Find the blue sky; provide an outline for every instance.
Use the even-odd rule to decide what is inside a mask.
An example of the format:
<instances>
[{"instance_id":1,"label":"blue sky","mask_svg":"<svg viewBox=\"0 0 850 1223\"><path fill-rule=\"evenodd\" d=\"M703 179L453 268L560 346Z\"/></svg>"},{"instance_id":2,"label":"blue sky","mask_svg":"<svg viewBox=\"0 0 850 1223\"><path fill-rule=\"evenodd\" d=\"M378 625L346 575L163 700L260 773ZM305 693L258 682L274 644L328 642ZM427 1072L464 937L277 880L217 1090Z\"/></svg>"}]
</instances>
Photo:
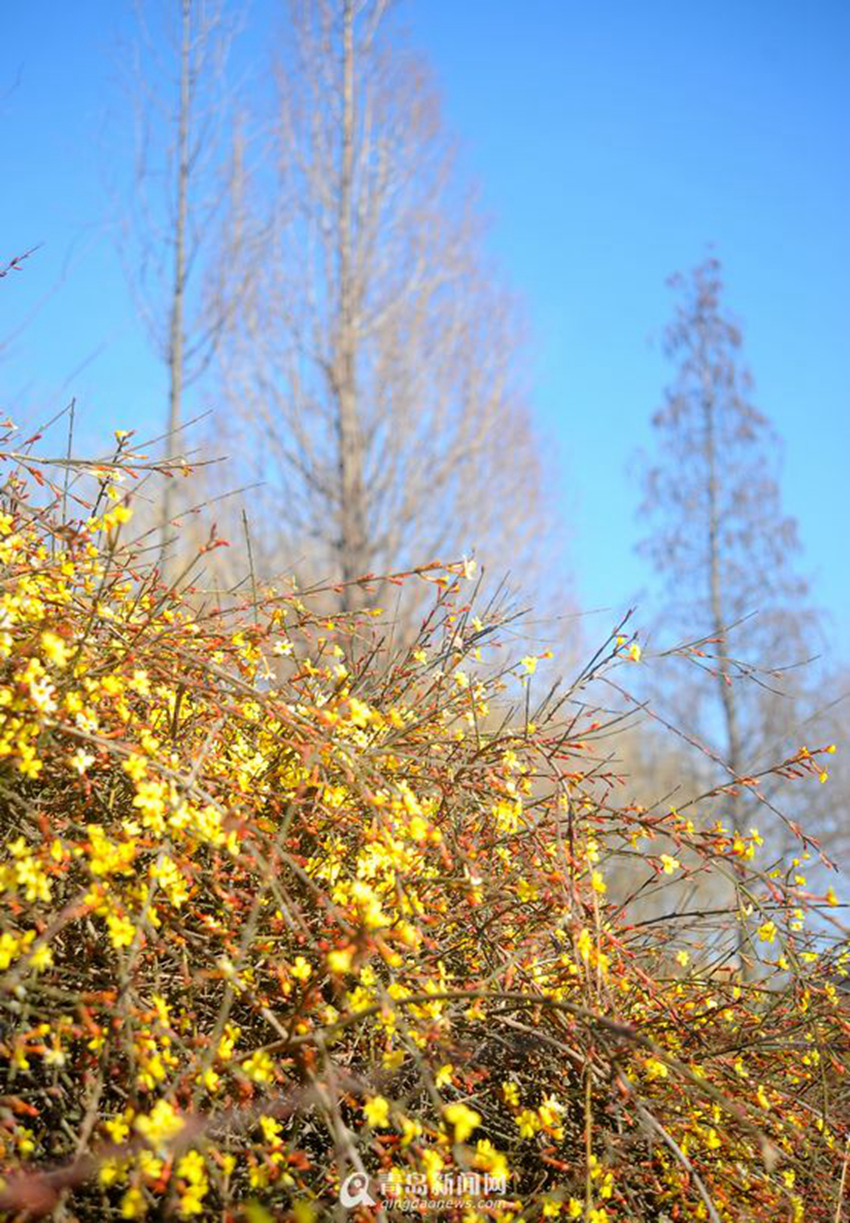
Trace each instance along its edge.
<instances>
[{"instance_id":1,"label":"blue sky","mask_svg":"<svg viewBox=\"0 0 850 1223\"><path fill-rule=\"evenodd\" d=\"M534 342L534 401L541 426L559 447L561 478L559 509L568 525L581 603L620 609L645 583L635 551L638 486L627 465L635 448L650 441L648 422L668 375L657 341L673 306L665 277L702 259L710 241L724 263L730 306L741 321L759 406L771 416L785 441L785 508L799 518L815 600L830 612L839 641L847 634L850 581L845 532L850 513L846 468L850 442L850 137L850 7L839 0L758 0L585 4L548 0L408 0L403 10L414 41L431 59L444 94L447 119L458 135L492 221L491 246L526 304ZM0 366L4 406L14 418L46 419L74 393L81 408L81 444L120 424L156 429L164 413L164 379L135 318L113 246L114 215L104 184L104 162L121 173L129 150L115 135L123 107L115 58L115 40L129 29L129 5L113 0L62 5L53 0L9 0L4 11L4 66L0 75L0 129L4 171L0 205L0 259L41 242L26 270L0 286L0 341L50 295ZM259 0L249 13L243 58L260 52L282 6Z\"/></svg>"}]
</instances>

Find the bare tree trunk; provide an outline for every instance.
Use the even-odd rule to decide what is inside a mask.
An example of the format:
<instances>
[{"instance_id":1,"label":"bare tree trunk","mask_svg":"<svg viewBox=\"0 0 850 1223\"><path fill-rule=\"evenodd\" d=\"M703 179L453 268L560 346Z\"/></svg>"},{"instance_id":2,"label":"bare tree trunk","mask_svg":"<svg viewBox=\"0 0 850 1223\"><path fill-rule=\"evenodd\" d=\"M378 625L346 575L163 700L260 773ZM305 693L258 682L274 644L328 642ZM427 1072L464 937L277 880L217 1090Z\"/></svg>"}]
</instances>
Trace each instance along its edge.
<instances>
[{"instance_id":1,"label":"bare tree trunk","mask_svg":"<svg viewBox=\"0 0 850 1223\"><path fill-rule=\"evenodd\" d=\"M232 307L241 297L233 264L220 258L217 248L225 218L226 187L234 93L229 82L229 59L241 26L240 6L225 0L165 0L156 4L133 0L136 21L133 39L122 57L133 115L134 177L119 205L126 211L117 246L138 315L166 375L164 447L166 461L175 465L184 451L190 390L210 370ZM188 508L187 485L172 476L157 486L159 497L144 525L158 542L160 572L165 581L172 584L195 548L187 533L173 529L175 517Z\"/></svg>"},{"instance_id":2,"label":"bare tree trunk","mask_svg":"<svg viewBox=\"0 0 850 1223\"><path fill-rule=\"evenodd\" d=\"M355 116L354 75L353 0L345 0L343 20L342 151L339 198L339 249L338 253L339 307L338 327L332 371L333 388L337 403L336 434L337 438L340 503L339 508L339 546L340 571L345 582L351 582L365 570L366 532L363 480L363 452L358 417L356 374L356 333L355 288L352 261L352 196L354 165L354 134ZM359 588L347 586L342 595L343 609L350 610L358 602Z\"/></svg>"},{"instance_id":3,"label":"bare tree trunk","mask_svg":"<svg viewBox=\"0 0 850 1223\"><path fill-rule=\"evenodd\" d=\"M704 408L706 436L708 482L708 533L709 587L713 635L721 642L729 626L725 623L720 566L717 454L714 420L714 404L711 389L706 377ZM743 763L736 702L725 651L727 647L721 646L724 651L719 660L717 678L724 718L726 738L726 763L736 779L740 777ZM734 831L740 833L740 797L736 794L732 800Z\"/></svg>"},{"instance_id":4,"label":"bare tree trunk","mask_svg":"<svg viewBox=\"0 0 850 1223\"><path fill-rule=\"evenodd\" d=\"M708 487L708 566L710 611L712 623L712 634L716 638L719 657L717 679L724 719L726 744L725 762L734 776L736 787L743 766L737 705L729 671L725 638L729 626L725 621L723 601L719 531L717 448L715 424L715 404L708 363L704 360L703 409L705 426ZM747 932L741 925L738 929L737 950L741 977L746 980L747 964L743 953L747 942ZM736 792L731 801L733 832L739 834L742 830L742 816L740 794ZM734 890L736 904L738 899L737 883Z\"/></svg>"},{"instance_id":5,"label":"bare tree trunk","mask_svg":"<svg viewBox=\"0 0 850 1223\"><path fill-rule=\"evenodd\" d=\"M166 444L166 456L169 461L175 457L177 434L180 425L184 372L184 303L186 272L185 255L189 169L191 9L191 0L182 0L181 16L180 89L177 141L176 207L174 241L174 265L168 355L169 385L169 405ZM161 568L165 575L168 569L167 545L169 525L174 512L174 486L172 478L166 478L162 502L161 539Z\"/></svg>"}]
</instances>

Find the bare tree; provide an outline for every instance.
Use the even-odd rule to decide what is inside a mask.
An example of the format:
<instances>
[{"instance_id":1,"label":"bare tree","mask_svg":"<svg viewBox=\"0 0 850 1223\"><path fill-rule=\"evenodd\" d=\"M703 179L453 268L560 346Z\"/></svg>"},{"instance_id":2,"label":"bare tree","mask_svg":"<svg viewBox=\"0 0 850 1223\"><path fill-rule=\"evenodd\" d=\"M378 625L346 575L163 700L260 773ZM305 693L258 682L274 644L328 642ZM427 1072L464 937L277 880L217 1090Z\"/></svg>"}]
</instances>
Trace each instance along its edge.
<instances>
[{"instance_id":1,"label":"bare tree","mask_svg":"<svg viewBox=\"0 0 850 1223\"><path fill-rule=\"evenodd\" d=\"M226 248L221 263L249 262L222 352L221 366L238 452L248 472L266 482L251 511L256 548L271 568L296 565L299 574L333 576L347 581L441 557L452 560L471 552L528 576L533 556L552 541L543 518L544 482L522 380L522 329L517 308L485 256L477 203L458 173L456 151L443 128L438 100L425 65L404 45L381 0L300 0L292 5L292 41L278 61L276 111L269 127L271 156L248 177L237 175L233 209L236 252ZM357 605L358 587L346 587L340 597L343 607ZM547 564L557 572L559 557L550 551Z\"/></svg>"},{"instance_id":2,"label":"bare tree","mask_svg":"<svg viewBox=\"0 0 850 1223\"><path fill-rule=\"evenodd\" d=\"M136 5L138 36L130 55L137 164L120 248L134 297L151 342L168 370L168 405L165 426L166 460L177 459L187 389L202 376L214 356L226 319L224 294L208 290L221 274L211 259L227 185L223 171L229 125L227 66L237 26L222 0L165 0L158 5ZM176 511L174 480L164 481L160 511L161 549L166 566L169 525Z\"/></svg>"},{"instance_id":3,"label":"bare tree","mask_svg":"<svg viewBox=\"0 0 850 1223\"><path fill-rule=\"evenodd\" d=\"M800 545L795 521L783 513L779 480L779 441L769 421L751 402L752 382L742 362L742 334L722 306L720 264L710 257L689 276L676 276L671 283L682 296L665 338L665 354L677 365L677 374L653 420L659 461L646 470L643 511L650 533L642 546L664 581L664 623L683 640L702 644L691 655L694 666L680 693L684 707L679 713L719 756L735 779L747 776L758 757L800 717L791 695L801 691L799 665L817 651L817 620L809 605L806 583L794 569ZM744 800L740 788L728 801L736 831L742 826Z\"/></svg>"}]
</instances>

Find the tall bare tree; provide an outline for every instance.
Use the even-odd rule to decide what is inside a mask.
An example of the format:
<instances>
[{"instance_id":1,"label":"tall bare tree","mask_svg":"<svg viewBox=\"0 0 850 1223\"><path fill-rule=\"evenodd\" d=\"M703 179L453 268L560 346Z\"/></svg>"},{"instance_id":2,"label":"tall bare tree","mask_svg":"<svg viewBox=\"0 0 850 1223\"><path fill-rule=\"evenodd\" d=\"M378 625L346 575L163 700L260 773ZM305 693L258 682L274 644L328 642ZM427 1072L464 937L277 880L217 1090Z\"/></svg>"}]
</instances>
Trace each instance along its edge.
<instances>
[{"instance_id":1,"label":"tall bare tree","mask_svg":"<svg viewBox=\"0 0 850 1223\"><path fill-rule=\"evenodd\" d=\"M129 56L135 125L136 166L122 238L122 254L137 306L151 342L168 371L168 400L165 427L166 459L177 459L187 389L200 378L212 360L226 321L226 295L209 289L222 274L211 258L226 191L224 165L229 129L227 66L238 25L222 0L161 0L156 4L136 4L138 36ZM164 481L159 515L163 564L167 566L169 527L176 511L174 480Z\"/></svg>"},{"instance_id":2,"label":"tall bare tree","mask_svg":"<svg viewBox=\"0 0 850 1223\"><path fill-rule=\"evenodd\" d=\"M517 308L485 255L477 202L458 171L456 149L443 128L438 99L425 64L406 47L382 0L297 0L291 7L291 41L278 58L276 109L269 127L271 155L249 180L238 176L233 210L236 252L224 250L223 265L248 260L251 271L241 284L220 360L238 452L250 472L266 482L251 511L257 549L272 567L296 566L299 573L351 579L470 552L528 575L548 539L543 511L544 482L523 381L522 328ZM357 605L358 587L344 588L342 607ZM560 558L551 552L547 564L556 571Z\"/></svg>"},{"instance_id":3,"label":"tall bare tree","mask_svg":"<svg viewBox=\"0 0 850 1223\"><path fill-rule=\"evenodd\" d=\"M800 691L798 665L817 651L817 621L809 606L806 584L795 568L800 547L796 522L783 512L779 478L780 444L768 418L751 403L752 381L743 363L741 332L722 306L721 268L711 257L688 276L675 276L671 282L681 298L665 336L665 353L678 370L653 421L659 458L645 473L645 495L642 511L650 531L642 547L664 581L664 623L684 641L705 641L683 690L680 717L708 743L736 779L748 775L763 752L784 735L800 715L790 696ZM739 829L745 812L741 790L728 800L734 824Z\"/></svg>"}]
</instances>

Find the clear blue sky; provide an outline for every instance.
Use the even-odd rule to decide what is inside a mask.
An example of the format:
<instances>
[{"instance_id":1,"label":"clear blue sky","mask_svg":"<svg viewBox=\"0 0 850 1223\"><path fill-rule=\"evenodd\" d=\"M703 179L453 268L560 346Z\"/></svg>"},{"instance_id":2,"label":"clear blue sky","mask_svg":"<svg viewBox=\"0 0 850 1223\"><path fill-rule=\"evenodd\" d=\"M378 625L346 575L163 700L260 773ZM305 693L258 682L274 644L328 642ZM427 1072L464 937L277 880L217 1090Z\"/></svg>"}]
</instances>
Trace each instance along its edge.
<instances>
[{"instance_id":1,"label":"clear blue sky","mask_svg":"<svg viewBox=\"0 0 850 1223\"><path fill-rule=\"evenodd\" d=\"M535 402L541 423L561 448L562 512L571 529L579 592L585 606L622 606L644 584L635 554L637 488L626 472L630 454L649 439L648 421L668 374L656 342L673 305L664 278L699 261L712 241L725 266L729 304L742 322L759 405L772 416L786 443L785 501L800 523L815 594L844 640L850 604L848 457L850 449L850 6L842 0L649 0L589 4L566 0L408 0L405 10L413 39L431 59L444 92L447 118L461 139L493 221L492 246L527 305L536 345ZM105 118L121 115L113 48L130 19L124 0L89 0L70 6L51 0L6 0L0 94L3 187L0 196L0 258L42 242L26 271L0 285L0 340L65 273L64 280L0 365L4 405L14 417L45 418L74 393L83 413L82 439L94 439L116 425L157 425L164 414L164 380L136 322L112 244L110 202L103 191L103 156L119 167L128 150L104 134ZM242 55L260 54L280 5L256 0Z\"/></svg>"}]
</instances>

